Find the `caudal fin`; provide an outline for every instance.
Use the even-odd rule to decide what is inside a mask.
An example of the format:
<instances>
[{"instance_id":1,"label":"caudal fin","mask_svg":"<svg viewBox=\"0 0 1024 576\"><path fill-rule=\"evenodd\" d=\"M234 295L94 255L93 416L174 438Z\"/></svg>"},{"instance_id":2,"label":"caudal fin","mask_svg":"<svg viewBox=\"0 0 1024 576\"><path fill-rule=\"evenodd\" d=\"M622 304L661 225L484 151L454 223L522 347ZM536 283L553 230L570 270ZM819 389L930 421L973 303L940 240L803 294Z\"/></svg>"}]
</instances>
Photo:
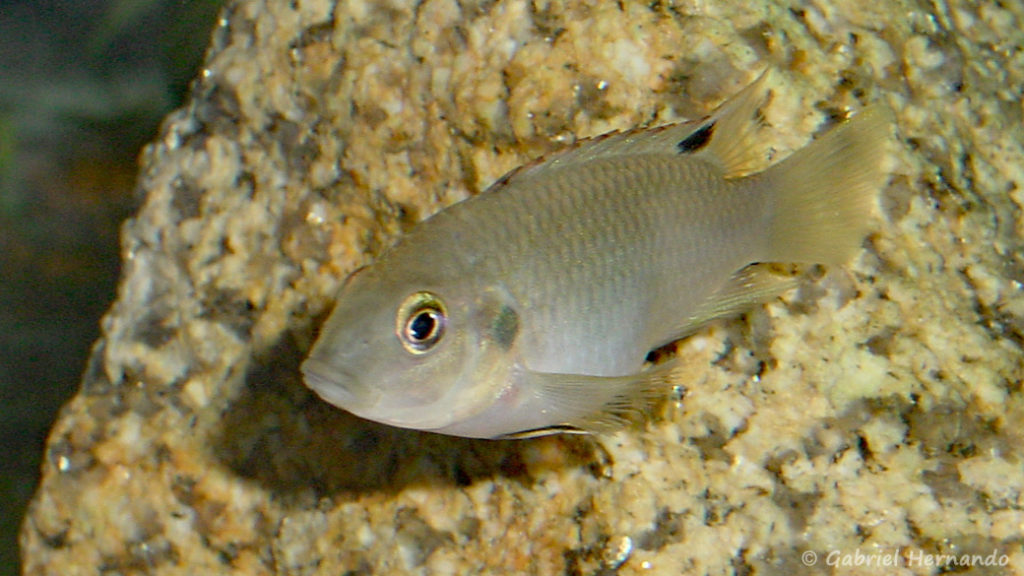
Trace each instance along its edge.
<instances>
[{"instance_id":1,"label":"caudal fin","mask_svg":"<svg viewBox=\"0 0 1024 576\"><path fill-rule=\"evenodd\" d=\"M892 121L890 111L880 106L873 106L864 110L849 120L759 175L775 194L774 219L769 235L767 261L836 264L844 263L856 253L868 229L871 212L879 190L886 180L883 163L889 144Z\"/></svg>"}]
</instances>

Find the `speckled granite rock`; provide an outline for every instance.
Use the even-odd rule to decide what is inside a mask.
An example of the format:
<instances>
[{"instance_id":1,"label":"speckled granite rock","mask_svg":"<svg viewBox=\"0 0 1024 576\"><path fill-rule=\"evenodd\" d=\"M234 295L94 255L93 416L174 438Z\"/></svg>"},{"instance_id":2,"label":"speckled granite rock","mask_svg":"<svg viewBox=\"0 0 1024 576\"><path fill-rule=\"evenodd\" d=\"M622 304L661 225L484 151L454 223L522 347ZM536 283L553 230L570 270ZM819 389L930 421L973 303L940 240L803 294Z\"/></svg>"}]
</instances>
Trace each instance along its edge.
<instances>
[{"instance_id":1,"label":"speckled granite rock","mask_svg":"<svg viewBox=\"0 0 1024 576\"><path fill-rule=\"evenodd\" d=\"M1020 3L956 3L929 14L918 3L820 2L793 6L745 2L453 2L253 2L229 6L190 104L167 119L162 138L145 155L139 184L145 204L124 229L124 278L78 395L65 409L49 440L43 481L21 534L26 574L646 574L937 573L936 554L993 554L1005 564L972 570L1024 574L1024 403L1022 399L1024 172L1021 93L1024 89L1024 17ZM813 269L804 287L738 320L714 326L680 344L686 394L654 408L647 423L603 438L559 437L517 442L472 441L384 428L331 409L303 387L297 368L341 280L415 221L484 187L509 169L576 137L703 114L767 66L776 68L765 144L782 152L799 147L829 118L869 102L885 102L897 112L900 140L874 232L855 264L823 274ZM879 568L887 557L903 568Z\"/></svg>"}]
</instances>

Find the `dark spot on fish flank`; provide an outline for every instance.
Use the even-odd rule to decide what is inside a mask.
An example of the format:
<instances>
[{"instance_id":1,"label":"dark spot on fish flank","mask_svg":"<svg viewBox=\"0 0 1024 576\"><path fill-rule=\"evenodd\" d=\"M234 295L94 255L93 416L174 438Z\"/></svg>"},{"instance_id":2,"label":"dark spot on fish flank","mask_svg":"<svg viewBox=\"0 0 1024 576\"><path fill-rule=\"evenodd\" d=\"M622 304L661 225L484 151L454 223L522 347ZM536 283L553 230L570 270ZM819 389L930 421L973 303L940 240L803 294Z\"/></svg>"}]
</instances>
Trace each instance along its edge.
<instances>
[{"instance_id":1,"label":"dark spot on fish flank","mask_svg":"<svg viewBox=\"0 0 1024 576\"><path fill-rule=\"evenodd\" d=\"M712 137L716 123L712 122L699 128L677 144L677 148L680 154L687 154L695 152L705 147Z\"/></svg>"},{"instance_id":2,"label":"dark spot on fish flank","mask_svg":"<svg viewBox=\"0 0 1024 576\"><path fill-rule=\"evenodd\" d=\"M493 339L505 350L510 349L518 332L518 315L515 310L508 306L502 306L491 325L491 331Z\"/></svg>"}]
</instances>

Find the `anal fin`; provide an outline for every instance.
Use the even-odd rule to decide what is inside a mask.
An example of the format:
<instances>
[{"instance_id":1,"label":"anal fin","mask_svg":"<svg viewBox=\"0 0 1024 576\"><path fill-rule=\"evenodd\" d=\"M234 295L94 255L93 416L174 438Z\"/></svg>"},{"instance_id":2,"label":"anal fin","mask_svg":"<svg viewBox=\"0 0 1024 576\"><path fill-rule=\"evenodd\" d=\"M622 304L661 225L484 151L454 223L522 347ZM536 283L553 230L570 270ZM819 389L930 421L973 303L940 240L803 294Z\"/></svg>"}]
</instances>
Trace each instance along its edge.
<instances>
[{"instance_id":1,"label":"anal fin","mask_svg":"<svg viewBox=\"0 0 1024 576\"><path fill-rule=\"evenodd\" d=\"M558 420L558 424L539 429L525 431L507 436L517 438L541 436L558 433L599 433L612 431L621 428L641 415L646 408L670 390L673 362L669 361L640 371L636 373L622 376L593 376L589 375L528 372L524 374L525 381L543 406Z\"/></svg>"},{"instance_id":2,"label":"anal fin","mask_svg":"<svg viewBox=\"0 0 1024 576\"><path fill-rule=\"evenodd\" d=\"M692 333L709 322L741 313L758 303L766 301L796 286L799 278L791 273L786 273L774 264L752 264L740 270L725 284L703 303L679 329L677 333L670 336L670 340L675 340Z\"/></svg>"}]
</instances>

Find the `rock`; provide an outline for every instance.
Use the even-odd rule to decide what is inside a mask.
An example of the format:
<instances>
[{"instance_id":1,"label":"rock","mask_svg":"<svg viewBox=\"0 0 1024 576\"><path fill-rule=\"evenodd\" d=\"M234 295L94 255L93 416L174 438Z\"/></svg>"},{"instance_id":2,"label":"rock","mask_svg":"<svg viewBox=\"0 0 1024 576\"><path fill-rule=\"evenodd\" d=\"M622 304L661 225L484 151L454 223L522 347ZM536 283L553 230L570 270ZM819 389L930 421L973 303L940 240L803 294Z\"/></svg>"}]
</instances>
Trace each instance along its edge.
<instances>
[{"instance_id":1,"label":"rock","mask_svg":"<svg viewBox=\"0 0 1024 576\"><path fill-rule=\"evenodd\" d=\"M927 13L900 3L821 2L790 9L789 4L630 2L263 2L235 1L227 7L189 105L171 115L143 158L139 185L145 204L123 229L124 275L77 397L65 408L48 441L43 480L21 532L25 574L566 574L795 573L848 565L865 556L933 573L965 554L989 556L1024 570L1020 541L1023 457L1024 264L1021 11L991 3L954 2L947 12ZM297 369L342 280L418 220L485 187L505 172L578 137L704 114L768 66L777 68L764 136L780 154L799 147L823 124L873 101L895 110L900 133L874 231L855 264L823 274L815 268L800 289L737 320L712 326L680 344L686 394L655 406L645 422L606 437L551 437L526 441L475 441L393 429L357 419L327 405L304 387Z\"/></svg>"}]
</instances>

